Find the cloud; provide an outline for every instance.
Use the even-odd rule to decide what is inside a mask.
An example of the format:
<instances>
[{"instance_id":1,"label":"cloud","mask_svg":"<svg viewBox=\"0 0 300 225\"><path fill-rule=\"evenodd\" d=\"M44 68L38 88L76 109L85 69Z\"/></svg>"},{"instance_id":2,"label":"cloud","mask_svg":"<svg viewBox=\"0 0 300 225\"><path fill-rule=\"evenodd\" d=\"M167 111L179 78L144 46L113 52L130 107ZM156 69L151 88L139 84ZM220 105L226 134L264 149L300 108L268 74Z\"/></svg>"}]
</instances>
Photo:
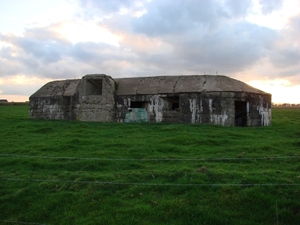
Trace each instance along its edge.
<instances>
[{"instance_id":1,"label":"cloud","mask_svg":"<svg viewBox=\"0 0 300 225\"><path fill-rule=\"evenodd\" d=\"M155 56L156 60L148 57L149 62L155 62L160 68L164 68L160 63L170 66L169 71L175 68L184 71L190 71L198 73L206 72L212 70L220 70L227 73L234 73L242 70L252 65L262 58L267 56L269 50L278 38L278 32L271 29L246 22L242 19L251 11L252 1L237 1L233 0L221 1L211 1L205 1L200 3L196 1L151 1L147 6L147 13L139 18L133 18L131 23L133 32L137 35L143 34L148 38L158 39L162 42L170 46L168 53L165 57L170 59L165 59L163 54L156 55L154 51L149 50L148 55Z\"/></svg>"},{"instance_id":2,"label":"cloud","mask_svg":"<svg viewBox=\"0 0 300 225\"><path fill-rule=\"evenodd\" d=\"M283 4L283 0L259 0L259 2L261 6L261 10L263 14L267 14L272 13L272 12L281 8Z\"/></svg>"},{"instance_id":3,"label":"cloud","mask_svg":"<svg viewBox=\"0 0 300 225\"><path fill-rule=\"evenodd\" d=\"M117 12L123 7L130 7L133 3L134 5L134 1L130 0L112 0L108 1L104 0L80 0L80 3L82 7L87 8L95 8L103 12L109 12L107 13Z\"/></svg>"},{"instance_id":4,"label":"cloud","mask_svg":"<svg viewBox=\"0 0 300 225\"><path fill-rule=\"evenodd\" d=\"M246 22L239 22L235 23L223 23L222 27L214 32L200 34L201 30L187 34L183 37L176 39L178 42L173 44L176 49L176 54L180 55L187 58L187 60L195 64L201 65L205 65L209 68L222 70L226 72L237 72L252 64L261 58L266 56L269 45L276 40L276 33L269 29L260 27Z\"/></svg>"},{"instance_id":5,"label":"cloud","mask_svg":"<svg viewBox=\"0 0 300 225\"><path fill-rule=\"evenodd\" d=\"M9 75L13 75L21 73L27 74L35 74L36 69L44 65L48 65L60 61L66 53L70 47L70 42L61 38L57 33L51 31L49 27L44 28L28 29L22 36L8 35L2 35L2 40L6 41L9 47L2 47L0 50L0 57L1 55L0 63L2 67L4 74Z\"/></svg>"},{"instance_id":6,"label":"cloud","mask_svg":"<svg viewBox=\"0 0 300 225\"><path fill-rule=\"evenodd\" d=\"M131 23L131 29L127 26L120 27L122 38L120 46L130 50L132 54L138 61L132 62L131 59L124 59L134 66L138 65L143 75L146 71L148 66L148 71L153 71L160 73L201 73L219 69L224 72L228 73L236 72L252 65L261 58L266 56L273 43L278 37L277 32L268 28L256 25L237 19L245 16L251 8L251 1L245 1L238 3L235 1L205 1L200 4L195 1L152 1L145 5L147 9L147 13L138 18L125 18L126 22Z\"/></svg>"},{"instance_id":7,"label":"cloud","mask_svg":"<svg viewBox=\"0 0 300 225\"><path fill-rule=\"evenodd\" d=\"M108 59L113 59L117 60L120 58L116 53L117 50L118 52L118 48L114 46L112 46L108 44L100 43L89 42L86 42L82 43L78 43L72 46L71 53L70 51L70 56L74 58L74 59L82 62L94 64L93 63L101 64L104 61Z\"/></svg>"},{"instance_id":8,"label":"cloud","mask_svg":"<svg viewBox=\"0 0 300 225\"><path fill-rule=\"evenodd\" d=\"M245 17L251 8L252 4L250 0L245 0L241 1L237 0L230 0L220 1L214 0L206 1L182 0L175 1L167 0L162 1L151 1L146 6L148 12L144 14L139 18L137 18L132 22L133 26L133 31L151 36L166 35L175 35L201 27L203 29L214 29L221 25L222 21L233 18L236 19Z\"/></svg>"},{"instance_id":9,"label":"cloud","mask_svg":"<svg viewBox=\"0 0 300 225\"><path fill-rule=\"evenodd\" d=\"M276 75L285 75L292 74L296 76L298 69L294 68L299 60L299 49L294 43L299 43L299 16L290 19L288 28L283 31L278 31L248 22L244 19L254 8L251 0L216 0L204 1L182 0L174 1L168 0L160 1L156 0L148 1L112 1L80 0L80 11L90 15L87 21L76 18L42 27L26 29L22 36L0 34L0 39L10 44L0 49L0 66L3 72L7 76L22 74L53 79L62 79L78 77L88 73L106 73L115 77L121 76L144 76L164 74L188 74L219 73L233 75L240 73L254 66L263 59L268 58L279 70ZM280 8L280 1L276 2L276 7L261 0L260 4L273 10ZM143 9L147 10L140 16L135 16L134 13ZM106 39L100 39L107 34ZM127 13L121 9L128 9ZM79 37L82 32L85 36ZM273 73L267 76L275 76Z\"/></svg>"},{"instance_id":10,"label":"cloud","mask_svg":"<svg viewBox=\"0 0 300 225\"><path fill-rule=\"evenodd\" d=\"M300 73L299 69L300 53L300 13L282 14L288 9L294 5L282 0L269 1L265 0L212 0L206 1L184 0L124 0L113 0L109 1L99 0L68 0L65 5L69 9L66 17L61 16L51 22L46 15L47 23L32 21L23 28L23 32L10 34L0 29L0 77L2 81L0 89L8 95L13 93L24 94L31 94L47 80L79 78L86 74L97 73L105 73L115 78L119 77L194 74L223 74L246 81L253 79L279 79L283 78L296 84L300 84ZM30 80L35 77L40 79L36 86L32 84L22 90L21 84L10 82L20 76ZM280 29L275 25L281 22ZM47 13L52 14L54 8Z\"/></svg>"},{"instance_id":11,"label":"cloud","mask_svg":"<svg viewBox=\"0 0 300 225\"><path fill-rule=\"evenodd\" d=\"M49 80L33 77L22 75L13 75L15 76L4 77L0 78L0 85L1 95L30 95L32 94L32 90L36 89L36 90L40 88L45 82L49 81Z\"/></svg>"},{"instance_id":12,"label":"cloud","mask_svg":"<svg viewBox=\"0 0 300 225\"><path fill-rule=\"evenodd\" d=\"M300 74L300 68L296 68L298 69L292 69L284 70L280 72L279 73L280 77L291 77L296 76Z\"/></svg>"},{"instance_id":13,"label":"cloud","mask_svg":"<svg viewBox=\"0 0 300 225\"><path fill-rule=\"evenodd\" d=\"M270 57L274 66L276 67L283 68L295 65L298 65L299 67L300 57L300 52L299 48L296 47L298 46L287 46L287 47L283 49L279 49L273 52L274 53L270 55Z\"/></svg>"},{"instance_id":14,"label":"cloud","mask_svg":"<svg viewBox=\"0 0 300 225\"><path fill-rule=\"evenodd\" d=\"M286 35L285 37L289 40L292 41L292 44L300 44L300 38L299 40L300 32L300 12L299 14L290 18L287 25L287 28L282 31L283 34L287 34Z\"/></svg>"},{"instance_id":15,"label":"cloud","mask_svg":"<svg viewBox=\"0 0 300 225\"><path fill-rule=\"evenodd\" d=\"M286 28L281 30L279 33L279 38L274 45L270 54L270 58L273 65L277 68L281 68L285 71L290 67L297 67L298 69L293 68L288 71L299 71L300 53L300 47L299 49L300 42L299 38L300 34L300 13L296 16L290 18L289 22ZM288 74L292 74L292 72L281 72L280 74L284 75Z\"/></svg>"},{"instance_id":16,"label":"cloud","mask_svg":"<svg viewBox=\"0 0 300 225\"><path fill-rule=\"evenodd\" d=\"M224 5L226 6L229 11L232 17L237 18L244 18L250 11L253 5L251 0L241 0L243 1L237 0L227 0Z\"/></svg>"},{"instance_id":17,"label":"cloud","mask_svg":"<svg viewBox=\"0 0 300 225\"><path fill-rule=\"evenodd\" d=\"M145 10L144 5L147 0L131 1L133 0L112 0L108 1L104 0L79 0L79 2L81 10L77 13L77 17L78 17L85 20L93 20L96 18L102 20L109 18L109 19L115 16L122 15L131 14L129 15L137 17L141 15L145 12Z\"/></svg>"},{"instance_id":18,"label":"cloud","mask_svg":"<svg viewBox=\"0 0 300 225\"><path fill-rule=\"evenodd\" d=\"M132 23L133 31L151 36L166 35L164 34L173 35L181 33L199 26L210 27L214 26L217 22L218 18L217 13L217 6L213 1L204 1L200 4L196 1L189 0L185 1L181 0L175 1L165 0L167 1L151 1L147 6L147 12L139 18L135 18Z\"/></svg>"}]
</instances>

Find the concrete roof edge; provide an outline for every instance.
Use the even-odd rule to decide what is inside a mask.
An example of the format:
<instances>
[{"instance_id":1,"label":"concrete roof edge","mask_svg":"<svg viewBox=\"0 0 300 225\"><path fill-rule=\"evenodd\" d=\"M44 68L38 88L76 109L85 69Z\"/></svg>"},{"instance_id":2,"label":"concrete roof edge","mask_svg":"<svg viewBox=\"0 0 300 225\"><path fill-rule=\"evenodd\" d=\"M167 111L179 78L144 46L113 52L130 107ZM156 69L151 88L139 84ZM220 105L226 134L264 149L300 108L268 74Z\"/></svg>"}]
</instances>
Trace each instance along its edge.
<instances>
[{"instance_id":1,"label":"concrete roof edge","mask_svg":"<svg viewBox=\"0 0 300 225\"><path fill-rule=\"evenodd\" d=\"M81 80L82 79L68 79L64 80L57 80L51 81L47 83L44 85L29 97L45 97L54 96L58 96L60 95L54 94L49 94L54 91L52 90L56 87L60 85L59 84L69 83L68 87L71 83L78 82L78 86ZM60 90L63 91L61 95L60 96L64 96L64 94L65 90Z\"/></svg>"}]
</instances>

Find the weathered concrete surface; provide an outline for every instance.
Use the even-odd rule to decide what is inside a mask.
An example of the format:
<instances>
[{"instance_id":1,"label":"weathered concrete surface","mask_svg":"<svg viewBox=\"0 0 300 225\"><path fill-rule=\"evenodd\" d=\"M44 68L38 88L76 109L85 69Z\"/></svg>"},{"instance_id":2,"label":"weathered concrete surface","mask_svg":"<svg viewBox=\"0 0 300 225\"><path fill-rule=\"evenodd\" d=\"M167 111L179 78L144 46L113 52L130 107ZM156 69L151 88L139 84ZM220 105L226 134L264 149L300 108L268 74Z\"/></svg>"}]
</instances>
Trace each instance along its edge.
<instances>
[{"instance_id":1,"label":"weathered concrete surface","mask_svg":"<svg viewBox=\"0 0 300 225\"><path fill-rule=\"evenodd\" d=\"M265 93L242 82L225 76L199 75L194 75L192 76L170 76L150 77L128 78L123 78L115 79L118 85L118 88L116 94L119 95L151 94L178 93L185 93L194 92L192 93L205 92L247 92L263 94Z\"/></svg>"},{"instance_id":2,"label":"weathered concrete surface","mask_svg":"<svg viewBox=\"0 0 300 225\"><path fill-rule=\"evenodd\" d=\"M73 111L74 101L74 96L81 80L77 79L75 80L70 80L56 81L50 82L45 85L30 97L30 109L29 114L31 118L40 119L54 119L67 120L74 119Z\"/></svg>"},{"instance_id":3,"label":"weathered concrete surface","mask_svg":"<svg viewBox=\"0 0 300 225\"><path fill-rule=\"evenodd\" d=\"M270 125L271 117L271 96L263 91L254 88L244 83L225 76L211 76L206 75L202 76L170 76L114 79L118 84L116 95L117 106L116 121L123 121L124 116L133 102L144 103L142 107L148 110L149 121L156 122L202 123L208 123L226 126L232 126L236 125L251 126ZM236 113L236 102L241 102L245 106L240 114ZM178 109L171 108L174 103L174 99L177 99Z\"/></svg>"},{"instance_id":4,"label":"weathered concrete surface","mask_svg":"<svg viewBox=\"0 0 300 225\"><path fill-rule=\"evenodd\" d=\"M182 123L206 123L227 126L268 126L271 122L271 95L237 80L224 76L213 76L209 75L197 76L168 76L154 77L122 78L114 79L104 74L91 74L77 80L56 81L48 83L30 97L30 118L58 119L65 119L85 121L91 121L108 122L112 121L123 122L135 122L140 121Z\"/></svg>"},{"instance_id":5,"label":"weathered concrete surface","mask_svg":"<svg viewBox=\"0 0 300 225\"><path fill-rule=\"evenodd\" d=\"M108 122L113 121L114 119L114 111L115 103L114 98L115 88L115 84L111 77L107 76L103 74L99 75L93 74L95 75L87 75L82 78L81 84L78 90L79 100L77 107L76 119L82 121ZM93 91L90 90L93 89Z\"/></svg>"}]
</instances>

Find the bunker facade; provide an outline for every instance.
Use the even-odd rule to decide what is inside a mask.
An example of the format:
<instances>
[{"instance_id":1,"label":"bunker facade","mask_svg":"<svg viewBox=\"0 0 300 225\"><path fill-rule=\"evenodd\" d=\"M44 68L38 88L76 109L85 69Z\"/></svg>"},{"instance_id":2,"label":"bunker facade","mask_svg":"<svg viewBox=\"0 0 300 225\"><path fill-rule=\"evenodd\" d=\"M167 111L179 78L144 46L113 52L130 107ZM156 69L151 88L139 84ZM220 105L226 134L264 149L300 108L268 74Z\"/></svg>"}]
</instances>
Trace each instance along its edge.
<instances>
[{"instance_id":1,"label":"bunker facade","mask_svg":"<svg viewBox=\"0 0 300 225\"><path fill-rule=\"evenodd\" d=\"M226 126L268 126L271 122L271 95L260 90L254 88L240 81L224 76L203 75L181 76L166 76L148 77L120 78L114 79L104 74L85 75L80 79L56 81L50 82L46 84L30 97L30 109L29 114L30 118L37 119L73 120L84 121L111 122L155 122L178 123L214 124Z\"/></svg>"}]
</instances>

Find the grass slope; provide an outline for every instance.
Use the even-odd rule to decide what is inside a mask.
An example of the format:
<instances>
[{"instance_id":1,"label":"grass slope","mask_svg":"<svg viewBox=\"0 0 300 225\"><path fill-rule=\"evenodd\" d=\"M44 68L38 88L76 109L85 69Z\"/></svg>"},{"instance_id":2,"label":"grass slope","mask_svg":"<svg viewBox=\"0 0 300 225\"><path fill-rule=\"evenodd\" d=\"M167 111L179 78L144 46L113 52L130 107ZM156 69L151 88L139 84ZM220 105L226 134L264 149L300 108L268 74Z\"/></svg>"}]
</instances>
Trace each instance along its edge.
<instances>
[{"instance_id":1,"label":"grass slope","mask_svg":"<svg viewBox=\"0 0 300 225\"><path fill-rule=\"evenodd\" d=\"M131 124L28 120L28 106L17 105L15 106L0 106L0 125L1 129L0 144L0 224L22 223L43 224L244 224L300 224L300 166L299 161L300 137L300 109L273 109L272 127L226 127L207 125L175 124Z\"/></svg>"}]
</instances>

